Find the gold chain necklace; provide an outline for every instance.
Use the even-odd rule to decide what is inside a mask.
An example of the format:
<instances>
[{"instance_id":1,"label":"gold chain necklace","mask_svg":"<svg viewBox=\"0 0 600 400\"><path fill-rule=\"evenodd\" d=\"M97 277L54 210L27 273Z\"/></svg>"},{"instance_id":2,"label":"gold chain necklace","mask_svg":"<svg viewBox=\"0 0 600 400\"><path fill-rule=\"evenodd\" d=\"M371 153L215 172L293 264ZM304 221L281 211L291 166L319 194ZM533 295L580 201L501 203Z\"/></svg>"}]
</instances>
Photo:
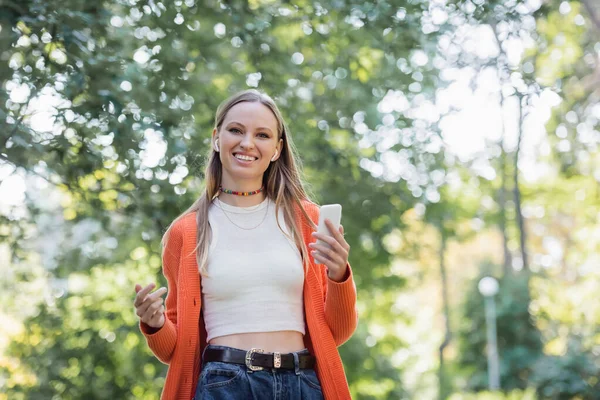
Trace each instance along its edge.
<instances>
[{"instance_id":1,"label":"gold chain necklace","mask_svg":"<svg viewBox=\"0 0 600 400\"><path fill-rule=\"evenodd\" d=\"M265 214L263 218L258 225L255 226L250 228L243 227L237 224L230 218L225 210L221 205L221 201L217 198L216 197L217 202L217 206L223 211L223 213L230 222L237 227L243 230L253 230L259 227L265 221L268 214L269 206L268 200L267 199L267 204L265 208L266 210ZM254 208L257 208L261 205L259 204Z\"/></svg>"}]
</instances>

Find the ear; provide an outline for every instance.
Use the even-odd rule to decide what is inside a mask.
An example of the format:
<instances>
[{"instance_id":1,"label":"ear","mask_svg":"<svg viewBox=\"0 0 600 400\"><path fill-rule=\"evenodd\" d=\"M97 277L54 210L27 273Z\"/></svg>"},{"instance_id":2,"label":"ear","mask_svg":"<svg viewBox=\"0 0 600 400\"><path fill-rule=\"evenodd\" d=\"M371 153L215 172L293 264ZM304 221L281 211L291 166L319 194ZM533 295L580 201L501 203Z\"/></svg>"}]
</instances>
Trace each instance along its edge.
<instances>
[{"instance_id":1,"label":"ear","mask_svg":"<svg viewBox=\"0 0 600 400\"><path fill-rule=\"evenodd\" d=\"M283 139L279 139L279 141L276 147L276 152L272 158L271 157L271 162L273 162L279 159L280 158L283 146Z\"/></svg>"},{"instance_id":2,"label":"ear","mask_svg":"<svg viewBox=\"0 0 600 400\"><path fill-rule=\"evenodd\" d=\"M219 152L218 139L217 130L218 129L214 128L212 134L212 146L214 151Z\"/></svg>"}]
</instances>

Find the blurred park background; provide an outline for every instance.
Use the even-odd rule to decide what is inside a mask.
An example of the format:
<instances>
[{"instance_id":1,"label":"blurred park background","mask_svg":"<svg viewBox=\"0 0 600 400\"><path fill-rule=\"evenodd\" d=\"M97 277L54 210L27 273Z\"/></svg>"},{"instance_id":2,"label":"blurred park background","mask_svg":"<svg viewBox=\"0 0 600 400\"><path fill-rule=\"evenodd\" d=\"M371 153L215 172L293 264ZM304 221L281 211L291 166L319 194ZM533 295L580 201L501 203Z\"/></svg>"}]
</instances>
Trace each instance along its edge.
<instances>
[{"instance_id":1,"label":"blurred park background","mask_svg":"<svg viewBox=\"0 0 600 400\"><path fill-rule=\"evenodd\" d=\"M600 304L598 300L600 253L600 3L596 0L434 0L208 1L186 0L0 0L0 399L158 399L167 369L151 355L138 329L133 307L134 282L163 284L159 241L169 223L195 200L202 189L204 168L216 106L230 94L248 87L266 91L277 101L290 126L311 192L318 203L341 203L358 291L360 323L356 334L340 348L354 399L600 399ZM494 276L500 285L496 297L500 390L488 391L485 303L477 285L483 276Z\"/></svg>"}]
</instances>

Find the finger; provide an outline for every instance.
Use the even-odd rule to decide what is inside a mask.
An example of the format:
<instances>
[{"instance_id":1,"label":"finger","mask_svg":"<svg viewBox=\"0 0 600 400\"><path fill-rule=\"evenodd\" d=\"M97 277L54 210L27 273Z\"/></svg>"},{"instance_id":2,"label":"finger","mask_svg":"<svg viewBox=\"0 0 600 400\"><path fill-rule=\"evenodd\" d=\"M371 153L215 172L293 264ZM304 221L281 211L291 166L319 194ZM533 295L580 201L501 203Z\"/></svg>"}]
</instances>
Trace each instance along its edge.
<instances>
[{"instance_id":1,"label":"finger","mask_svg":"<svg viewBox=\"0 0 600 400\"><path fill-rule=\"evenodd\" d=\"M321 258L325 258L331 261L336 265L340 265L344 263L344 259L342 255L341 255L337 252L330 249L324 246L316 245L313 247L317 250L312 252L315 253L321 256Z\"/></svg>"},{"instance_id":2,"label":"finger","mask_svg":"<svg viewBox=\"0 0 600 400\"><path fill-rule=\"evenodd\" d=\"M326 220L325 222L330 232L332 237L333 237L339 242L340 242L344 241L343 236L344 235L339 232L339 228L335 230L335 227L331 221L327 219Z\"/></svg>"},{"instance_id":3,"label":"finger","mask_svg":"<svg viewBox=\"0 0 600 400\"><path fill-rule=\"evenodd\" d=\"M311 235L318 240L320 240L327 243L331 245L333 245L337 243L337 240L333 237L329 235L315 232Z\"/></svg>"},{"instance_id":4,"label":"finger","mask_svg":"<svg viewBox=\"0 0 600 400\"><path fill-rule=\"evenodd\" d=\"M316 263L320 264L324 264L324 261L329 261L329 259L322 254L317 251L312 251L311 254L313 257Z\"/></svg>"},{"instance_id":5,"label":"finger","mask_svg":"<svg viewBox=\"0 0 600 400\"><path fill-rule=\"evenodd\" d=\"M148 310L153 310L152 312L157 311L155 310L163 304L164 304L164 301L162 297L157 298L159 299L145 301L140 308L140 309L143 315L144 314L148 312Z\"/></svg>"},{"instance_id":6,"label":"finger","mask_svg":"<svg viewBox=\"0 0 600 400\"><path fill-rule=\"evenodd\" d=\"M154 312L153 317L157 314L161 312L161 309L163 313L165 309L165 308L164 304L160 304L162 305L157 309L158 310Z\"/></svg>"},{"instance_id":7,"label":"finger","mask_svg":"<svg viewBox=\"0 0 600 400\"><path fill-rule=\"evenodd\" d=\"M339 231L342 237L344 242L347 246L348 250L349 249L349 245L346 240L345 237L345 233L344 228L341 224L339 227ZM346 247L345 245L344 247Z\"/></svg>"},{"instance_id":8,"label":"finger","mask_svg":"<svg viewBox=\"0 0 600 400\"><path fill-rule=\"evenodd\" d=\"M318 239L325 241L330 244L339 243L344 249L349 249L349 245L344 238L343 234L342 234L334 229L332 223L328 229L333 230L332 235L328 235L316 232L312 232L312 236Z\"/></svg>"},{"instance_id":9,"label":"finger","mask_svg":"<svg viewBox=\"0 0 600 400\"><path fill-rule=\"evenodd\" d=\"M326 256L318 252L313 252L313 258L320 264L324 265L327 269L328 274L330 273L328 272L333 272L337 271L340 267L339 268L339 264L337 264Z\"/></svg>"},{"instance_id":10,"label":"finger","mask_svg":"<svg viewBox=\"0 0 600 400\"><path fill-rule=\"evenodd\" d=\"M145 315L151 307L155 305L156 303L156 308L158 308L163 302L163 298L159 298L152 301L148 300L143 303L138 308L137 314L141 317Z\"/></svg>"},{"instance_id":11,"label":"finger","mask_svg":"<svg viewBox=\"0 0 600 400\"><path fill-rule=\"evenodd\" d=\"M163 306L163 303L162 302L158 300L150 305L146 311L145 316L148 320L152 319L152 318L157 311Z\"/></svg>"},{"instance_id":12,"label":"finger","mask_svg":"<svg viewBox=\"0 0 600 400\"><path fill-rule=\"evenodd\" d=\"M334 251L347 255L348 251L348 248L341 243L336 240L336 239L329 236L318 234L319 236L315 235L316 238L321 240L328 244ZM311 243L310 242L309 247L314 248L316 248L316 246L323 246L323 245L316 242L315 243ZM325 249L328 246L324 246Z\"/></svg>"},{"instance_id":13,"label":"finger","mask_svg":"<svg viewBox=\"0 0 600 400\"><path fill-rule=\"evenodd\" d=\"M347 257L347 253L345 249L338 244L334 245L334 247L330 247L323 245L315 243L310 243L309 247L323 254L332 259L340 258L340 260Z\"/></svg>"},{"instance_id":14,"label":"finger","mask_svg":"<svg viewBox=\"0 0 600 400\"><path fill-rule=\"evenodd\" d=\"M151 303L157 299L167 292L167 288L163 287L162 287L160 288L154 292L146 296L137 307L141 307L145 304L143 303L149 302Z\"/></svg>"},{"instance_id":15,"label":"finger","mask_svg":"<svg viewBox=\"0 0 600 400\"><path fill-rule=\"evenodd\" d=\"M136 308L136 315L141 318L145 318L144 317L148 309L152 304L152 303L145 302Z\"/></svg>"},{"instance_id":16,"label":"finger","mask_svg":"<svg viewBox=\"0 0 600 400\"><path fill-rule=\"evenodd\" d=\"M155 313L149 321L148 324L152 326L157 327L161 326L161 324L160 323L162 318L164 318L164 309L162 308Z\"/></svg>"},{"instance_id":17,"label":"finger","mask_svg":"<svg viewBox=\"0 0 600 400\"><path fill-rule=\"evenodd\" d=\"M147 321L149 321L152 317L155 312L162 306L162 299L158 299L158 300L152 303L147 307L146 308L142 314L142 320Z\"/></svg>"},{"instance_id":18,"label":"finger","mask_svg":"<svg viewBox=\"0 0 600 400\"><path fill-rule=\"evenodd\" d=\"M146 313L148 318L148 320L152 320L160 310L163 306L164 305L160 303L156 304L156 303L150 307Z\"/></svg>"},{"instance_id":19,"label":"finger","mask_svg":"<svg viewBox=\"0 0 600 400\"><path fill-rule=\"evenodd\" d=\"M142 304L145 299L146 295L155 287L155 283L151 283L137 293L134 303L135 306L137 307Z\"/></svg>"},{"instance_id":20,"label":"finger","mask_svg":"<svg viewBox=\"0 0 600 400\"><path fill-rule=\"evenodd\" d=\"M142 286L140 284L136 284L135 286L135 290L136 294L142 289Z\"/></svg>"},{"instance_id":21,"label":"finger","mask_svg":"<svg viewBox=\"0 0 600 400\"><path fill-rule=\"evenodd\" d=\"M152 316L152 319L154 319L158 317L165 312L165 306L163 305L161 305L154 313Z\"/></svg>"},{"instance_id":22,"label":"finger","mask_svg":"<svg viewBox=\"0 0 600 400\"><path fill-rule=\"evenodd\" d=\"M328 220L326 220L326 223L331 233L331 236L335 238L337 242L339 242L344 248L348 248L349 246L346 241L344 237L343 230L343 226L340 224L338 229L336 230L334 226L331 222L327 223Z\"/></svg>"},{"instance_id":23,"label":"finger","mask_svg":"<svg viewBox=\"0 0 600 400\"><path fill-rule=\"evenodd\" d=\"M339 282L341 278L345 273L346 267L345 269L346 263L341 264L322 255L317 252L313 252L313 256L318 262L324 266L328 277L335 280Z\"/></svg>"},{"instance_id":24,"label":"finger","mask_svg":"<svg viewBox=\"0 0 600 400\"><path fill-rule=\"evenodd\" d=\"M332 220L326 219L325 220L325 224L327 227L330 233L330 235L335 237L335 235L337 232L337 230L335 228L335 227L331 221Z\"/></svg>"},{"instance_id":25,"label":"finger","mask_svg":"<svg viewBox=\"0 0 600 400\"><path fill-rule=\"evenodd\" d=\"M147 296L147 299L149 299L152 301L163 296L167 291L167 288L165 287L161 287L154 292L152 293Z\"/></svg>"},{"instance_id":26,"label":"finger","mask_svg":"<svg viewBox=\"0 0 600 400\"><path fill-rule=\"evenodd\" d=\"M157 301L162 304L164 300L161 296L165 293L167 289L163 287L159 289L150 295L148 295L144 301L138 307L137 305L137 310L136 314L141 317L146 313L149 307Z\"/></svg>"}]
</instances>

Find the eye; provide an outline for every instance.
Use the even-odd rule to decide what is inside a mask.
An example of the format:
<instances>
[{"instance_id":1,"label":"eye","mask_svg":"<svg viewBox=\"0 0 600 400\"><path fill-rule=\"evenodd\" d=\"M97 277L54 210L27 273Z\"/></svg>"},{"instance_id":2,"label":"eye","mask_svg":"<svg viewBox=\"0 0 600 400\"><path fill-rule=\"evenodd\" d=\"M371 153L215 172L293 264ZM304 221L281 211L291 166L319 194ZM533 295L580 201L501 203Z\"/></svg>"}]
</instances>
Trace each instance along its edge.
<instances>
[{"instance_id":1,"label":"eye","mask_svg":"<svg viewBox=\"0 0 600 400\"><path fill-rule=\"evenodd\" d=\"M241 131L237 128L230 128L229 131L233 133L241 133Z\"/></svg>"},{"instance_id":2,"label":"eye","mask_svg":"<svg viewBox=\"0 0 600 400\"><path fill-rule=\"evenodd\" d=\"M270 136L266 133L259 133L258 136L263 138L267 138L267 140Z\"/></svg>"}]
</instances>

